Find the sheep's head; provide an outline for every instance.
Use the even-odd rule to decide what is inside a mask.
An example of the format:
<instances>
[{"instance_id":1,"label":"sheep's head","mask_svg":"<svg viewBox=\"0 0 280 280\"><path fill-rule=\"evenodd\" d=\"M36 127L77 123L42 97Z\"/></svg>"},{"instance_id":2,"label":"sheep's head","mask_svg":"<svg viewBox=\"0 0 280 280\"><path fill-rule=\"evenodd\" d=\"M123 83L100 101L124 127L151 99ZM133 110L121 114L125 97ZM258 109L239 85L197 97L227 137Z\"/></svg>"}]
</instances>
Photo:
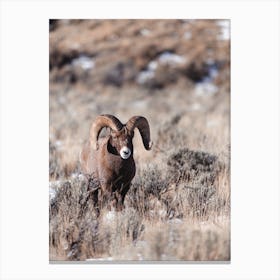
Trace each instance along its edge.
<instances>
[{"instance_id":1,"label":"sheep's head","mask_svg":"<svg viewBox=\"0 0 280 280\"><path fill-rule=\"evenodd\" d=\"M92 125L90 132L90 136L91 148L98 150L98 137L103 127L109 127L111 132L108 143L108 150L113 153L119 154L123 159L128 159L133 152L133 146L132 141L134 134L134 129L138 128L142 138L143 144L146 150L150 150L152 146L152 143L150 139L150 130L148 122L145 117L139 116L135 116L131 118L125 125L120 122L115 116L109 115L99 115L96 119Z\"/></svg>"}]
</instances>

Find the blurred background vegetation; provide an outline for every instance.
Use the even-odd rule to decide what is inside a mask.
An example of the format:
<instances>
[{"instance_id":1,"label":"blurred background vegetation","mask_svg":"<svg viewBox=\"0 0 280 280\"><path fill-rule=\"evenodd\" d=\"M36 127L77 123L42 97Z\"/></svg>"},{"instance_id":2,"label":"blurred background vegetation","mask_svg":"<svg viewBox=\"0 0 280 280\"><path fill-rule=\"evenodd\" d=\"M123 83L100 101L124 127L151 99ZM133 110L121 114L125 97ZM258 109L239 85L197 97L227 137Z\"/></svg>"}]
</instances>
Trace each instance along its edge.
<instances>
[{"instance_id":1,"label":"blurred background vegetation","mask_svg":"<svg viewBox=\"0 0 280 280\"><path fill-rule=\"evenodd\" d=\"M157 137L156 130L165 123L177 118L176 126L189 129L185 143L189 147L193 145L199 149L197 141L201 142L205 136L211 142L211 137L220 138L219 144L225 146L229 145L229 133L230 55L229 20L50 20L49 54L50 105L50 143L51 147L63 152L69 172L73 171L75 163L71 163L71 157L76 157L81 144L87 138L90 124L97 115L104 113L116 114L124 123L130 116L138 114L146 116L151 124L152 133L154 143ZM199 139L191 139L197 129L204 132ZM155 147L162 147L159 139ZM210 142L210 150L215 148Z\"/></svg>"}]
</instances>

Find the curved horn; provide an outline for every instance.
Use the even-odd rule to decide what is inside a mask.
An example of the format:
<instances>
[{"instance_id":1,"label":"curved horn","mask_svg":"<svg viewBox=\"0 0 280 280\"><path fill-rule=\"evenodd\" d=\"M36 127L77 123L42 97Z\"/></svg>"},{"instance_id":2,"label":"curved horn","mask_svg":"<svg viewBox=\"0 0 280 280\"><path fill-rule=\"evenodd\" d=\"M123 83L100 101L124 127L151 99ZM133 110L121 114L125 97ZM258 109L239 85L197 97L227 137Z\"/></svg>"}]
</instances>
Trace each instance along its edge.
<instances>
[{"instance_id":1,"label":"curved horn","mask_svg":"<svg viewBox=\"0 0 280 280\"><path fill-rule=\"evenodd\" d=\"M113 130L118 131L122 129L123 128L123 124L114 116L113 115L105 114L106 115L101 115L96 118L92 125L90 129L90 144L92 148L97 150L98 148L98 144L97 140L102 128L107 127L111 128Z\"/></svg>"},{"instance_id":2,"label":"curved horn","mask_svg":"<svg viewBox=\"0 0 280 280\"><path fill-rule=\"evenodd\" d=\"M146 150L150 150L152 147L152 142L150 139L150 129L149 124L146 118L141 116L133 116L133 117L129 119L129 120L126 124L127 129L130 131L132 131L137 127L140 133L142 138L143 144Z\"/></svg>"}]
</instances>

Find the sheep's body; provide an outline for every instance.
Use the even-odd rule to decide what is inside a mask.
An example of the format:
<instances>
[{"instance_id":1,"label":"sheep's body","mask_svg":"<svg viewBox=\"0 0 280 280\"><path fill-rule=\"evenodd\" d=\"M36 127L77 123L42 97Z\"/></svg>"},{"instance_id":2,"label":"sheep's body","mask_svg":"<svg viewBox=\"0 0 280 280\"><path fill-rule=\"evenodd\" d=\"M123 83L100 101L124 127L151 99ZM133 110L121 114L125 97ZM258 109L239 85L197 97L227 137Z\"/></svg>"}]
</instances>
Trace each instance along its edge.
<instances>
[{"instance_id":1,"label":"sheep's body","mask_svg":"<svg viewBox=\"0 0 280 280\"><path fill-rule=\"evenodd\" d=\"M100 187L100 195L99 204L103 205L112 202L112 205L118 209L116 210L121 210L123 207L125 196L129 189L131 182L135 175L136 170L133 155L133 150L132 139L134 134L132 129L128 129L126 125L119 126L117 131L113 128L110 135L104 138L97 139L100 131L104 126L101 125L101 129L98 126L98 133L93 136L85 145L81 153L81 164L83 173L98 180ZM136 117L141 119L142 123L142 127L139 128L141 135L144 134L143 138L144 146L149 150L151 147L149 127L147 121L142 117ZM98 190L95 190L93 196L96 204L98 201ZM96 130L96 122L92 125L95 132ZM113 118L109 114L104 116L107 117ZM96 144L97 149L93 148ZM143 125L144 120L145 130ZM92 143L94 139L96 142Z\"/></svg>"},{"instance_id":2,"label":"sheep's body","mask_svg":"<svg viewBox=\"0 0 280 280\"><path fill-rule=\"evenodd\" d=\"M82 167L82 171L86 174L91 176L97 179L100 185L101 195L102 199L101 203L103 204L109 201L113 198L114 204L113 206L117 207L117 209L121 209L124 201L125 196L128 190L129 190L130 184L135 175L136 170L133 155L128 159L122 159L119 155L113 154L108 152L107 147L108 137L99 139L99 149L97 150L90 149L90 141L86 144L81 154L81 161L85 163ZM98 190L97 189L95 195L97 195Z\"/></svg>"}]
</instances>

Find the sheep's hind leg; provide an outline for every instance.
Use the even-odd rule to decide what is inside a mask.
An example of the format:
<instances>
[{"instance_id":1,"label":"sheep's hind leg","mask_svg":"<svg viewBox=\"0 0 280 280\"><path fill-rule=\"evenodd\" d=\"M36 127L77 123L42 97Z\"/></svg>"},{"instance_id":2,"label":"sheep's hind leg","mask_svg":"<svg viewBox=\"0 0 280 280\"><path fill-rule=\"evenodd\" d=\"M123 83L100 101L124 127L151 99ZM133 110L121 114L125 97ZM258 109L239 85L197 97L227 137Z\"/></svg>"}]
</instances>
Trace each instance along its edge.
<instances>
[{"instance_id":1,"label":"sheep's hind leg","mask_svg":"<svg viewBox=\"0 0 280 280\"><path fill-rule=\"evenodd\" d=\"M124 184L123 188L121 192L122 200L122 204L124 204L125 197L130 188L130 183L129 183L125 185Z\"/></svg>"},{"instance_id":2,"label":"sheep's hind leg","mask_svg":"<svg viewBox=\"0 0 280 280\"><path fill-rule=\"evenodd\" d=\"M93 176L90 176L88 179L87 191L88 193L86 201L90 200L89 199L93 201L93 204L97 217L100 215L99 203L98 198L99 186L96 180Z\"/></svg>"},{"instance_id":3,"label":"sheep's hind leg","mask_svg":"<svg viewBox=\"0 0 280 280\"><path fill-rule=\"evenodd\" d=\"M121 189L118 191L116 191L115 198L116 203L116 207L117 211L122 211L124 208L124 203L125 197L130 187L130 184L124 184L126 185L122 185Z\"/></svg>"},{"instance_id":4,"label":"sheep's hind leg","mask_svg":"<svg viewBox=\"0 0 280 280\"><path fill-rule=\"evenodd\" d=\"M99 204L98 195L99 190L97 189L94 191L93 191L92 195L94 206L96 213L97 217L99 217L100 213L100 208Z\"/></svg>"}]
</instances>

